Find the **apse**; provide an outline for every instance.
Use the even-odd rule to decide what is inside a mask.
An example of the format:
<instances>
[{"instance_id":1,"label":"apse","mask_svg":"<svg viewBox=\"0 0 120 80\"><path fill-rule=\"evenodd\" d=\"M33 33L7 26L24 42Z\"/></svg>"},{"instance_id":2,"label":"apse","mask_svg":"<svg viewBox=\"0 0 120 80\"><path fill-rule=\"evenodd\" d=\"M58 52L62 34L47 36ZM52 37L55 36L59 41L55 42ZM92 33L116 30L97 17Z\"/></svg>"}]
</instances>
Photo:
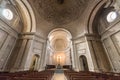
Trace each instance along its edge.
<instances>
[{"instance_id":1,"label":"apse","mask_svg":"<svg viewBox=\"0 0 120 80\"><path fill-rule=\"evenodd\" d=\"M55 29L49 33L48 38L48 44L47 44L48 46L47 50L50 52L47 52L48 56L48 58L47 63L50 64L59 65L57 64L64 65L71 65L70 55L71 43L71 37L70 33L66 30L61 28L56 28L58 29Z\"/></svg>"}]
</instances>

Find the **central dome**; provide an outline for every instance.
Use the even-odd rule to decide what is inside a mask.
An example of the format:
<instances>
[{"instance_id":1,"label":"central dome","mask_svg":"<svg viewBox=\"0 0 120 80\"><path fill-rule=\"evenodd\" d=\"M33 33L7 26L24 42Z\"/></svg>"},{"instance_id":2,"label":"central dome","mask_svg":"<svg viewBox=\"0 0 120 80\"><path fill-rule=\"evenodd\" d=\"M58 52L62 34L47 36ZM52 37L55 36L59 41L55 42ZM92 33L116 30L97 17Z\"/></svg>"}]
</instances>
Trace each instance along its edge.
<instances>
[{"instance_id":1,"label":"central dome","mask_svg":"<svg viewBox=\"0 0 120 80\"><path fill-rule=\"evenodd\" d=\"M70 23L72 21L74 21L80 17L84 10L89 0L36 0L36 2L38 5L38 11L41 17L42 17L49 22L54 24L56 25L60 25Z\"/></svg>"}]
</instances>

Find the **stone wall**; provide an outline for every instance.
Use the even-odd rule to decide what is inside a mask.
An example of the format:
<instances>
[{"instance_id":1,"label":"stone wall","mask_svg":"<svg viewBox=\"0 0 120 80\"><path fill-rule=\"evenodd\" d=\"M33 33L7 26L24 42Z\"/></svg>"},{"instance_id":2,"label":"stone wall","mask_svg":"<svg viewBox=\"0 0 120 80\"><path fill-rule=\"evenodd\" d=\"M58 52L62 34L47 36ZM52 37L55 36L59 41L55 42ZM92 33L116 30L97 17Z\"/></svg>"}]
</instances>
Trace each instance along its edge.
<instances>
[{"instance_id":1,"label":"stone wall","mask_svg":"<svg viewBox=\"0 0 120 80\"><path fill-rule=\"evenodd\" d=\"M9 25L5 23L3 22L5 21L0 20L0 69L1 71L4 70L6 64L11 53L13 49L15 44L18 37L18 33Z\"/></svg>"},{"instance_id":2,"label":"stone wall","mask_svg":"<svg viewBox=\"0 0 120 80\"><path fill-rule=\"evenodd\" d=\"M113 71L118 72L120 72L120 67L119 69L120 63L120 50L119 52L120 46L120 27L119 29L120 22L119 22L113 26L110 26L112 27L104 32L106 33L104 33L102 38L104 46L106 50L106 52L109 58L109 60L111 63L113 70Z\"/></svg>"},{"instance_id":3,"label":"stone wall","mask_svg":"<svg viewBox=\"0 0 120 80\"><path fill-rule=\"evenodd\" d=\"M43 39L36 34L34 33L29 32L31 33L25 33L21 35L17 41L15 46L9 59L8 66L6 69L6 70L10 70L12 72L19 71L30 70L31 62L32 64L32 59L34 55L38 55L39 57L37 68L36 70L43 70L45 68L44 64L45 66L44 62L46 53L45 55L45 53L46 47L45 49L46 44L46 40L44 39Z\"/></svg>"},{"instance_id":4,"label":"stone wall","mask_svg":"<svg viewBox=\"0 0 120 80\"><path fill-rule=\"evenodd\" d=\"M114 11L116 10L113 8L109 8L103 13L102 13L100 18L99 21L98 31L101 36L101 38L104 48L106 52L107 57L109 60L111 68L111 71L118 72L120 72L120 66L119 68L120 64L120 50L119 52L120 44L120 16L119 12L116 11L117 17L113 22L108 22L106 18L109 12Z\"/></svg>"},{"instance_id":5,"label":"stone wall","mask_svg":"<svg viewBox=\"0 0 120 80\"><path fill-rule=\"evenodd\" d=\"M82 67L80 60L80 58L83 54L87 59L87 60L89 71L94 71L94 67L92 59L91 54L89 50L88 44L86 39L85 36L83 36L73 41L73 49L74 53L73 51L74 57L74 62L73 62L75 66L75 70L80 71L81 71L83 66Z\"/></svg>"},{"instance_id":6,"label":"stone wall","mask_svg":"<svg viewBox=\"0 0 120 80\"><path fill-rule=\"evenodd\" d=\"M45 65L46 51L46 40L36 35L34 35L34 38L31 45L30 52L26 57L27 57L27 62L26 60L25 68L29 70L32 60L32 57L35 55L39 55L39 60L37 68L37 70L43 70L44 69L46 64Z\"/></svg>"},{"instance_id":7,"label":"stone wall","mask_svg":"<svg viewBox=\"0 0 120 80\"><path fill-rule=\"evenodd\" d=\"M0 26L0 71L4 70L4 69L9 57L14 46L17 38L14 34L14 36L10 33L8 33L8 31L3 29L2 28L4 27ZM9 31L11 32L13 32L13 30Z\"/></svg>"}]
</instances>

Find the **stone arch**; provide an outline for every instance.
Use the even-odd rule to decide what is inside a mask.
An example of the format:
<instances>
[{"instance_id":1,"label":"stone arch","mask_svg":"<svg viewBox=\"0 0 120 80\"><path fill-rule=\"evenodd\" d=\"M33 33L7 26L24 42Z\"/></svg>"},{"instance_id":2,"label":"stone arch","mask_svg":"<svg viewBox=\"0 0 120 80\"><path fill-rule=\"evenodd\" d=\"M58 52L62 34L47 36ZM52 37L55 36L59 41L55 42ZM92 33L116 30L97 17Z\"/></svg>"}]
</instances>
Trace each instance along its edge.
<instances>
[{"instance_id":1,"label":"stone arch","mask_svg":"<svg viewBox=\"0 0 120 80\"><path fill-rule=\"evenodd\" d=\"M112 6L115 1L116 0L103 0L101 1L94 7L89 16L86 28L85 29L86 33L94 34L93 33L95 32L93 30L95 26L93 26L94 20L97 14L103 7L107 7Z\"/></svg>"},{"instance_id":2,"label":"stone arch","mask_svg":"<svg viewBox=\"0 0 120 80\"><path fill-rule=\"evenodd\" d=\"M71 50L72 43L71 39L72 39L71 33L67 30L63 28L55 28L57 29L53 29L48 35L48 39L47 44L49 47L48 46L47 51L48 59L50 60L46 60L50 62L46 62L49 64L56 65L58 64L58 60L57 56L61 56L62 57L61 61L61 65L71 65L71 63L72 63L70 58L71 54L70 50ZM57 45L56 46L60 45L59 48L57 47L57 50L54 45L58 43L57 42L56 40L58 40L59 44ZM54 56L52 58L48 56ZM66 55L68 56L70 57L66 57ZM61 46L63 47L61 48L60 46ZM60 39L60 43L59 41ZM64 44L65 42L65 46Z\"/></svg>"},{"instance_id":3,"label":"stone arch","mask_svg":"<svg viewBox=\"0 0 120 80\"><path fill-rule=\"evenodd\" d=\"M82 55L79 57L79 59L82 72L83 71L89 71L88 64L88 62L86 56Z\"/></svg>"},{"instance_id":4,"label":"stone arch","mask_svg":"<svg viewBox=\"0 0 120 80\"><path fill-rule=\"evenodd\" d=\"M27 0L16 0L16 5L19 10L20 11L23 22L24 27L23 32L36 32L36 23L35 16L33 10Z\"/></svg>"},{"instance_id":5,"label":"stone arch","mask_svg":"<svg viewBox=\"0 0 120 80\"><path fill-rule=\"evenodd\" d=\"M17 36L15 44L11 50L10 55L7 62L5 63L8 63L4 66L7 68L3 70L5 70L13 72L18 71L19 71L20 67L21 69L20 71L24 70L26 67L28 71L29 69L29 65L27 68L25 64L26 62L27 64L27 57L25 56L22 57L22 55L23 55L27 54L26 55L30 54L29 50L31 49L29 48L33 46L31 45L33 40L31 40L28 38L23 38L31 34L33 37L34 35L34 34L36 31L36 21L34 13L32 8L28 2L27 0L9 0L13 5L16 9L17 12L19 12L19 16L20 16L23 26L23 30L20 32L15 34L17 35ZM19 44L19 48L17 47ZM19 64L21 65L18 65Z\"/></svg>"},{"instance_id":6,"label":"stone arch","mask_svg":"<svg viewBox=\"0 0 120 80\"><path fill-rule=\"evenodd\" d=\"M52 42L52 44L54 40L58 40L56 38L56 34L54 34L58 31L65 32L63 33L67 34L66 39L62 38L64 41L70 41L71 42L72 37L71 33L67 30L63 28L55 28L57 29L53 29L48 35L48 42ZM53 36L51 39L52 34ZM69 49L68 47L66 50ZM64 43L64 42L63 41L63 43Z\"/></svg>"},{"instance_id":7,"label":"stone arch","mask_svg":"<svg viewBox=\"0 0 120 80\"><path fill-rule=\"evenodd\" d=\"M70 37L68 38L72 39L72 37L71 33L67 30L63 28L55 28L57 29L53 29L48 35L48 39L52 33L56 31L64 31L69 34Z\"/></svg>"},{"instance_id":8,"label":"stone arch","mask_svg":"<svg viewBox=\"0 0 120 80\"><path fill-rule=\"evenodd\" d=\"M90 14L89 17L86 28L85 27L86 33L87 34L89 34L85 36L90 37L91 37L91 40L87 41L91 44L88 46L94 47L91 49L95 49L90 51L94 51L90 53L92 54L93 53L94 53L94 57L91 58L95 58L96 62L93 62L98 66L95 66L96 71L100 71L103 72L101 71L105 72L110 71L112 70L111 65L106 52L105 51L104 44L103 46L103 41L101 39L101 35L98 33L96 24L95 23L97 22L96 19L99 15L101 12L103 8L107 8L112 7L115 1L116 0L101 0L93 9ZM100 48L98 50L96 47L96 46ZM100 61L102 62L99 62Z\"/></svg>"},{"instance_id":9,"label":"stone arch","mask_svg":"<svg viewBox=\"0 0 120 80\"><path fill-rule=\"evenodd\" d=\"M8 36L6 36L6 40L11 41L9 42L4 41L3 44L7 45L5 46L9 45L9 43L13 45L9 47L11 47L9 50L8 48L9 52L6 50L7 51L3 53L7 55L2 57L6 58L5 61L5 62L3 61L4 64L1 66L4 66L3 69L0 70L9 71L7 72L12 71L18 71L18 70L20 67L20 65L19 65L18 65L20 61L20 59L22 63L22 59L17 58L20 57L17 55L22 55L26 53L24 52L28 53L26 52L28 51L24 51L29 49L25 49L29 47L26 45L31 44L30 40L27 40L22 37L24 36L23 33L26 35L29 34L34 34L31 32L36 32L36 23L35 16L33 12L33 10L27 0L2 0L4 1L8 1L12 7L9 8L14 11L15 11L15 14L16 12L19 20L20 18L20 22L19 24L21 25L17 26L16 23L17 24L16 22L18 22L16 17L15 23L15 24L12 23L9 25L9 23L7 24L5 23L4 27L3 25L3 30L5 33L6 35L6 32ZM22 27L23 27L21 32L21 28L20 28L20 32L19 30L17 32L17 29L19 29L18 27ZM22 70L24 65L21 65L22 67ZM19 48L17 47L19 44ZM20 51L23 50L22 52ZM16 27L14 28L12 27ZM6 49L5 47L4 49ZM12 22L12 19L11 21ZM16 25L14 26L13 25ZM25 63L25 60L24 61Z\"/></svg>"},{"instance_id":10,"label":"stone arch","mask_svg":"<svg viewBox=\"0 0 120 80\"><path fill-rule=\"evenodd\" d=\"M30 70L33 71L38 69L38 63L40 59L40 56L38 54L34 54L31 60Z\"/></svg>"}]
</instances>

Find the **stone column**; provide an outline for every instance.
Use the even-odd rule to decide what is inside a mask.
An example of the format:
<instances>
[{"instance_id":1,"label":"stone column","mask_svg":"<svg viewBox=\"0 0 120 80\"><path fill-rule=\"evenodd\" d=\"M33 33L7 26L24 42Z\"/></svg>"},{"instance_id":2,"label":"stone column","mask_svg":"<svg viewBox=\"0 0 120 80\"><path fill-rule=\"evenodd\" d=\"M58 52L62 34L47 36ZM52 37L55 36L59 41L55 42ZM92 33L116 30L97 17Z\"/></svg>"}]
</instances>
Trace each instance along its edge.
<instances>
[{"instance_id":1,"label":"stone column","mask_svg":"<svg viewBox=\"0 0 120 80\"><path fill-rule=\"evenodd\" d=\"M100 36L92 34L86 34L86 36L85 34L88 45L89 49L92 59L94 66L94 71L98 72L98 71L102 72L105 71L109 71L110 69L110 64L108 60L107 56L104 50L102 43L100 39Z\"/></svg>"},{"instance_id":2,"label":"stone column","mask_svg":"<svg viewBox=\"0 0 120 80\"><path fill-rule=\"evenodd\" d=\"M79 71L78 59L78 55L77 55L75 43L73 45L73 52L72 50L73 54L72 52L73 60L73 68L75 71Z\"/></svg>"},{"instance_id":3,"label":"stone column","mask_svg":"<svg viewBox=\"0 0 120 80\"><path fill-rule=\"evenodd\" d=\"M96 62L96 57L93 46L92 47L92 43L89 39L87 42L87 43L89 51L91 55L94 67L94 71L97 72L99 72L98 65L97 60Z\"/></svg>"},{"instance_id":4,"label":"stone column","mask_svg":"<svg viewBox=\"0 0 120 80\"><path fill-rule=\"evenodd\" d=\"M41 56L41 64L39 70L40 71L45 70L46 62L47 61L45 61L47 56L45 55L47 54L46 51L46 43L44 43L44 44Z\"/></svg>"},{"instance_id":5,"label":"stone column","mask_svg":"<svg viewBox=\"0 0 120 80\"><path fill-rule=\"evenodd\" d=\"M24 33L26 34L21 34L21 37L19 38L22 42L20 46L18 47L20 47L18 53L15 54L19 54L15 57L17 57L13 68L11 70L12 72L17 71L21 71L25 70L25 65L27 57L27 56L30 52L32 45L31 46L33 39L34 33ZM16 42L16 44L17 44L17 43ZM28 70L28 69L27 68L27 70Z\"/></svg>"}]
</instances>

